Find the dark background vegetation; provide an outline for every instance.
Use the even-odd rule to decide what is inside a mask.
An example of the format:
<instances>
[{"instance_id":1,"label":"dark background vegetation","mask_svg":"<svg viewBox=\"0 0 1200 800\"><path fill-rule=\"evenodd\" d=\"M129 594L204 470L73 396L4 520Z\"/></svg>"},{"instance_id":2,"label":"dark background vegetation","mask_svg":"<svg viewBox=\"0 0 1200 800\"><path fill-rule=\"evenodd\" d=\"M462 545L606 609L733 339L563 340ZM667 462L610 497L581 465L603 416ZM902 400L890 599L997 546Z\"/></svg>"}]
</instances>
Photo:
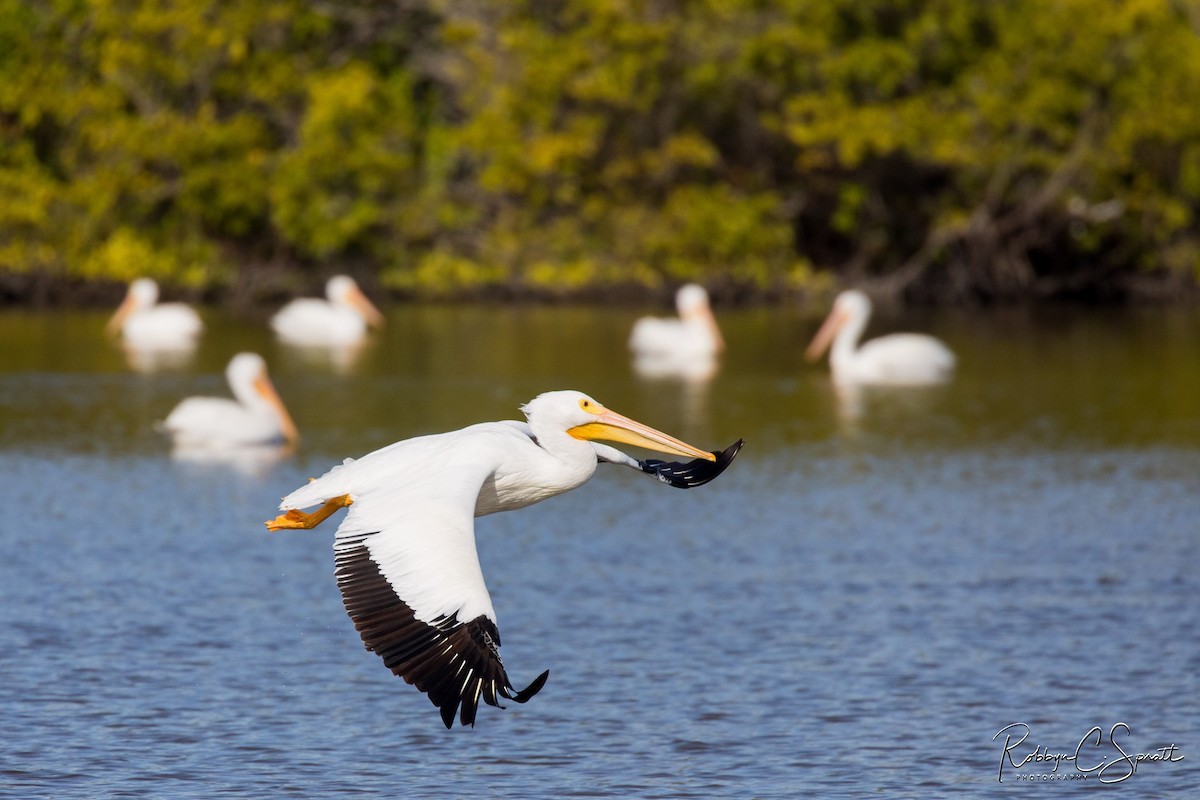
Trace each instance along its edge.
<instances>
[{"instance_id":1,"label":"dark background vegetation","mask_svg":"<svg viewBox=\"0 0 1200 800\"><path fill-rule=\"evenodd\" d=\"M778 296L846 282L912 302L998 302L1052 298L1103 300L1193 295L1200 269L1200 7L1184 0L827 0L582 0L120 1L0 0L0 300L29 302L81 297L145 274L181 293L252 303L314 288L334 270L354 274L375 290L410 296L588 296L665 288L700 279L729 300Z\"/></svg>"}]
</instances>

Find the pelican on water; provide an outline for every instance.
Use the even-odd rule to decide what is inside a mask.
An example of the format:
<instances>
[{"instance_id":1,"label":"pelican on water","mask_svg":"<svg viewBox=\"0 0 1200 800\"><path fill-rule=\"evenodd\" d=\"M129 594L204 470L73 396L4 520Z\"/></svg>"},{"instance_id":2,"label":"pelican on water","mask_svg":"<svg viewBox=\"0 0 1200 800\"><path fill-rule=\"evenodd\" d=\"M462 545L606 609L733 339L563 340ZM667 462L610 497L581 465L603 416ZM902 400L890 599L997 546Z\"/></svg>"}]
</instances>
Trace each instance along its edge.
<instances>
[{"instance_id":1,"label":"pelican on water","mask_svg":"<svg viewBox=\"0 0 1200 800\"><path fill-rule=\"evenodd\" d=\"M708 295L704 288L696 284L686 284L676 292L676 305L679 318L665 319L646 317L636 321L630 335L629 347L639 359L683 360L701 358L713 358L724 349L725 344L709 303Z\"/></svg>"},{"instance_id":2,"label":"pelican on water","mask_svg":"<svg viewBox=\"0 0 1200 800\"><path fill-rule=\"evenodd\" d=\"M159 289L154 280L147 278L139 278L130 283L125 298L107 324L105 329L111 334L120 333L127 347L138 349L186 349L194 346L197 338L203 330L203 325L197 313L184 303L170 303L158 304Z\"/></svg>"},{"instance_id":3,"label":"pelican on water","mask_svg":"<svg viewBox=\"0 0 1200 800\"><path fill-rule=\"evenodd\" d=\"M296 443L299 438L297 428L269 378L264 360L255 353L240 353L232 358L226 369L226 377L235 399L208 397L189 397L180 402L163 421L162 428L171 435L178 446L210 448L214 449L281 442Z\"/></svg>"},{"instance_id":4,"label":"pelican on water","mask_svg":"<svg viewBox=\"0 0 1200 800\"><path fill-rule=\"evenodd\" d=\"M368 650L376 652L393 672L429 696L449 729L457 714L461 724L473 726L480 699L499 708L501 698L523 703L543 688L548 670L521 691L514 690L500 657L497 620L483 577L475 545L474 517L524 507L579 486L593 476L599 462L621 464L650 474L683 489L708 483L726 468L743 444L739 441L722 452L705 451L605 408L593 398L576 391L554 391L540 395L522 407L528 422L511 420L476 424L459 430L404 440L338 466L283 498L279 508L287 512L266 523L269 530L313 528L343 506L350 509L334 535L335 575L345 606ZM685 463L635 459L597 439L630 444L695 459ZM320 504L312 514L299 510Z\"/></svg>"},{"instance_id":5,"label":"pelican on water","mask_svg":"<svg viewBox=\"0 0 1200 800\"><path fill-rule=\"evenodd\" d=\"M832 342L830 365L833 380L838 383L857 384L918 385L944 382L952 376L956 362L955 356L940 340L924 334L906 333L892 334L873 339L860 346L858 342L867 324L871 311L871 303L865 294L855 289L838 294L830 313L814 337L806 352L807 358L812 361L819 359Z\"/></svg>"},{"instance_id":6,"label":"pelican on water","mask_svg":"<svg viewBox=\"0 0 1200 800\"><path fill-rule=\"evenodd\" d=\"M383 327L384 317L363 293L353 279L340 274L329 279L326 285L326 299L304 298L291 301L275 314L270 324L282 341L298 346L329 346L336 347L356 344L364 338L368 326Z\"/></svg>"}]
</instances>

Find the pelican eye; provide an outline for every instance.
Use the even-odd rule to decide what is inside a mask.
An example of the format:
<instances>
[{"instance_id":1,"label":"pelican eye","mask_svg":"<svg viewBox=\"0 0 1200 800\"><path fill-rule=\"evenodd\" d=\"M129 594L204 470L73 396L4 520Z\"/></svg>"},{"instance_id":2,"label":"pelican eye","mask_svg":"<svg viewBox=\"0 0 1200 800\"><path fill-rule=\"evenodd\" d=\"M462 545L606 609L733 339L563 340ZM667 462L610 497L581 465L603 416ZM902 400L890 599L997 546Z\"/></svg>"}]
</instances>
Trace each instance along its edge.
<instances>
[{"instance_id":1,"label":"pelican eye","mask_svg":"<svg viewBox=\"0 0 1200 800\"><path fill-rule=\"evenodd\" d=\"M578 402L580 408L589 413L596 414L600 413L599 405L586 398L580 398Z\"/></svg>"}]
</instances>

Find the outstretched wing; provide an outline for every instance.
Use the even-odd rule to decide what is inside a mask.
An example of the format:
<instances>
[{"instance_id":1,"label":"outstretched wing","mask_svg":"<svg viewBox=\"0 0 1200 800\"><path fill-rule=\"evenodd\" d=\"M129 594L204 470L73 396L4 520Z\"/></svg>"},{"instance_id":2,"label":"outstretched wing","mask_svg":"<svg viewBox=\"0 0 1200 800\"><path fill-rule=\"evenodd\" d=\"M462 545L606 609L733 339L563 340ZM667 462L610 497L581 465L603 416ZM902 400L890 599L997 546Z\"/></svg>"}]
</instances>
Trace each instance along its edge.
<instances>
[{"instance_id":1,"label":"outstretched wing","mask_svg":"<svg viewBox=\"0 0 1200 800\"><path fill-rule=\"evenodd\" d=\"M691 488L708 483L721 474L729 465L743 446L744 440L740 439L721 452L713 451L716 461L698 459L688 462L666 462L654 459L643 460L639 462L642 471L656 476L662 481L678 488Z\"/></svg>"},{"instance_id":2,"label":"outstretched wing","mask_svg":"<svg viewBox=\"0 0 1200 800\"><path fill-rule=\"evenodd\" d=\"M479 700L501 708L500 697L523 703L540 690L549 674L544 671L528 688L515 692L499 654L500 636L493 617L486 613L472 617L454 612L423 621L393 583L403 572L398 562L387 558L387 532L343 536L340 530L334 549L337 581L347 610L368 649L377 653L392 672L428 695L432 703L439 708L446 727L452 727L457 712L462 725L474 725Z\"/></svg>"},{"instance_id":3,"label":"outstretched wing","mask_svg":"<svg viewBox=\"0 0 1200 800\"><path fill-rule=\"evenodd\" d=\"M308 501L322 494L322 483L328 479L331 494L347 491L354 500L335 537L335 575L346 609L367 648L377 653L391 671L427 694L449 728L457 715L462 725L473 725L480 700L499 708L501 698L523 703L540 690L549 673L544 673L523 690L514 690L499 654L500 640L496 618L479 564L474 535L474 509L481 485L494 469L478 450L446 436L412 440L410 447L381 451L340 468L295 494Z\"/></svg>"}]
</instances>

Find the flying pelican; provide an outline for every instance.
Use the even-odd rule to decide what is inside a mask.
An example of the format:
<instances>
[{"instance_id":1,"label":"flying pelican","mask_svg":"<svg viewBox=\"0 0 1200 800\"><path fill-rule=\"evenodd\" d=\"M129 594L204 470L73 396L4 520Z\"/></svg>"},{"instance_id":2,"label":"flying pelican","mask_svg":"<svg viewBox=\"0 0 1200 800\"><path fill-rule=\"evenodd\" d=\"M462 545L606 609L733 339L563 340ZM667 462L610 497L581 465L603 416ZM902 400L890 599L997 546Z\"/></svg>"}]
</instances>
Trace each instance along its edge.
<instances>
[{"instance_id":1,"label":"flying pelican","mask_svg":"<svg viewBox=\"0 0 1200 800\"><path fill-rule=\"evenodd\" d=\"M180 303L157 304L159 293L158 285L151 278L139 278L130 283L125 298L107 324L106 329L109 334L120 333L127 347L138 349L184 349L193 347L204 326L197 313L187 305Z\"/></svg>"},{"instance_id":2,"label":"flying pelican","mask_svg":"<svg viewBox=\"0 0 1200 800\"><path fill-rule=\"evenodd\" d=\"M639 359L647 358L688 360L714 357L725 348L724 341L710 306L707 291L697 284L686 284L676 292L676 304L679 319L642 318L636 321L630 335L629 347Z\"/></svg>"},{"instance_id":3,"label":"flying pelican","mask_svg":"<svg viewBox=\"0 0 1200 800\"><path fill-rule=\"evenodd\" d=\"M816 334L805 353L810 362L819 359L832 342L830 364L833 380L838 383L859 384L917 385L945 382L952 376L956 361L954 354L939 340L927 335L911 333L891 334L874 339L856 348L871 313L871 303L865 294L855 289L839 294L829 315Z\"/></svg>"},{"instance_id":4,"label":"flying pelican","mask_svg":"<svg viewBox=\"0 0 1200 800\"><path fill-rule=\"evenodd\" d=\"M306 298L294 300L283 307L271 320L271 326L283 342L300 346L329 346L336 347L356 344L362 340L368 326L383 327L384 317L362 292L351 277L340 275L330 278L326 285L326 299Z\"/></svg>"},{"instance_id":5,"label":"flying pelican","mask_svg":"<svg viewBox=\"0 0 1200 800\"><path fill-rule=\"evenodd\" d=\"M226 369L226 377L235 399L208 397L192 397L184 399L174 408L162 423L163 429L172 435L176 444L187 447L221 448L254 445L284 441L294 444L299 438L297 429L268 376L264 360L255 353L240 353L232 358Z\"/></svg>"},{"instance_id":6,"label":"flying pelican","mask_svg":"<svg viewBox=\"0 0 1200 800\"><path fill-rule=\"evenodd\" d=\"M510 420L476 424L459 430L404 440L340 465L283 498L279 508L287 512L266 523L269 530L313 528L341 507L350 507L334 538L335 573L345 606L368 650L376 652L393 672L428 695L449 729L457 712L462 725L474 724L480 698L498 708L502 697L522 704L542 689L548 670L521 691L514 690L499 655L500 635L476 551L473 517L521 508L574 488L591 478L600 462L621 464L657 476L661 481L683 488L705 484L725 470L743 444L739 441L722 452L707 452L605 408L593 398L576 391L545 392L521 407L528 422ZM620 442L695 459L689 462L639 461L596 439ZM313 514L299 510L323 503Z\"/></svg>"}]
</instances>

